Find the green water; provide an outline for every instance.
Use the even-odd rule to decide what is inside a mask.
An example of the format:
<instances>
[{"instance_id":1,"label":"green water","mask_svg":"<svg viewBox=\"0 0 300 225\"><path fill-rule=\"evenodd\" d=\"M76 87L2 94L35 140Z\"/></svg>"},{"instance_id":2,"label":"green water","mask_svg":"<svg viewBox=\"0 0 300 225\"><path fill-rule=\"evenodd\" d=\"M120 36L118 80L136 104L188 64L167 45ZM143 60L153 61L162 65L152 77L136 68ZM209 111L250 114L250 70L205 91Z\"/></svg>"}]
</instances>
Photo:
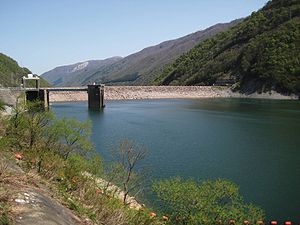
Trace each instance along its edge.
<instances>
[{"instance_id":1,"label":"green water","mask_svg":"<svg viewBox=\"0 0 300 225\"><path fill-rule=\"evenodd\" d=\"M63 103L51 105L59 117L74 117L82 120L91 119L93 124L93 132L92 139L98 151L108 160L112 146L116 145L120 139L128 138L143 144L149 152L146 162L151 167L153 178L164 178L173 176L192 177L197 179L218 178L226 178L240 185L240 190L246 201L251 202L264 208L269 219L300 221L300 101L225 99L206 99L204 100L152 100L118 101L106 102L106 107L103 112L89 112L86 103Z\"/></svg>"}]
</instances>

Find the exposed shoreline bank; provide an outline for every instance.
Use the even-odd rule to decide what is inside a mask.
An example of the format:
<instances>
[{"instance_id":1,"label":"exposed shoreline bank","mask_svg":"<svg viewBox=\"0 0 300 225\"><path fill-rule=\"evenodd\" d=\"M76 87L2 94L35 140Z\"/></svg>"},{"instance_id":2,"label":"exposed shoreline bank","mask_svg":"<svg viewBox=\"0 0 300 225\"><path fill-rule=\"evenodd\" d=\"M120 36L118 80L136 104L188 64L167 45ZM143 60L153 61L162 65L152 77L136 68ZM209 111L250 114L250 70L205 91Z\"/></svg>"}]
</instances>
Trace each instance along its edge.
<instances>
[{"instance_id":1,"label":"exposed shoreline bank","mask_svg":"<svg viewBox=\"0 0 300 225\"><path fill-rule=\"evenodd\" d=\"M106 86L104 100L123 100L146 99L184 99L207 98L243 98L266 99L295 100L300 98L295 95L286 96L281 94L274 91L260 94L254 93L249 95L243 94L236 92L232 92L229 87L209 86ZM83 101L87 101L87 92L77 92L69 91L67 92L50 92L50 102L62 102Z\"/></svg>"}]
</instances>

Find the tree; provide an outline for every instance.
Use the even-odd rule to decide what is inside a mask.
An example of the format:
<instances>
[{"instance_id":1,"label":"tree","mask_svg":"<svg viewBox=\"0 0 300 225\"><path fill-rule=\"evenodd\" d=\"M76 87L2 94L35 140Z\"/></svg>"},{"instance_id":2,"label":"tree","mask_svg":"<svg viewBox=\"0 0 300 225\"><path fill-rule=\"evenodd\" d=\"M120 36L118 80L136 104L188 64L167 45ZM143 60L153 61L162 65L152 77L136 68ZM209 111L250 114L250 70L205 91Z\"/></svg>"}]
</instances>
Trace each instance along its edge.
<instances>
[{"instance_id":1,"label":"tree","mask_svg":"<svg viewBox=\"0 0 300 225\"><path fill-rule=\"evenodd\" d=\"M13 110L12 116L9 118L9 122L6 131L6 135L10 140L12 145L18 146L19 150L31 149L42 143L41 139L43 138L43 134L48 127L50 123L54 117L53 113L44 111L40 109L40 102L34 102L32 103L27 103L26 106L17 103L17 106Z\"/></svg>"},{"instance_id":2,"label":"tree","mask_svg":"<svg viewBox=\"0 0 300 225\"><path fill-rule=\"evenodd\" d=\"M203 41L185 53L180 56L170 64L165 66L154 81L155 84L166 85L210 85L214 84L216 80L226 80L229 78L236 83L234 90L238 90L246 93L267 91L274 90L284 94L299 94L299 87L296 85L300 80L299 72L300 68L300 56L299 52L300 44L300 22L298 18L300 15L300 2L296 0L285 0L283 1L270 1L267 5L257 12L253 13L235 26L210 38ZM232 83L228 81L228 86Z\"/></svg>"},{"instance_id":3,"label":"tree","mask_svg":"<svg viewBox=\"0 0 300 225\"><path fill-rule=\"evenodd\" d=\"M40 142L43 137L44 132L48 127L54 115L50 112L32 111L27 112L29 113L23 114L23 119L25 119L26 120L24 124L27 132L26 131L26 135L28 142L28 148L30 149L34 147Z\"/></svg>"},{"instance_id":4,"label":"tree","mask_svg":"<svg viewBox=\"0 0 300 225\"><path fill-rule=\"evenodd\" d=\"M246 204L240 195L238 186L226 180L219 179L214 181L210 180L199 182L192 180L183 180L180 178L171 178L171 179L154 182L153 187L154 192L156 193L164 210L170 215L170 220L172 224L214 224L219 223L224 224L233 218L238 224L242 224L245 219L253 223L258 220L262 220L264 216L263 210L251 204Z\"/></svg>"},{"instance_id":5,"label":"tree","mask_svg":"<svg viewBox=\"0 0 300 225\"><path fill-rule=\"evenodd\" d=\"M76 153L83 156L92 150L92 146L91 142L89 138L91 133L91 121L81 122L74 119L67 119L56 119L46 132L48 145L51 146L51 143L58 144L60 145L54 149L66 159L72 153Z\"/></svg>"},{"instance_id":6,"label":"tree","mask_svg":"<svg viewBox=\"0 0 300 225\"><path fill-rule=\"evenodd\" d=\"M83 157L90 157L92 148L92 144L89 139L91 131L90 128L91 126L89 121L85 122L81 122L73 119L57 119L52 112L41 109L40 102L27 102L26 107L18 103L13 111L13 115L9 119L8 125L6 131L5 138L13 150L23 151L27 158L29 158L36 163L38 172L41 172L42 163L47 161L46 159L59 156L66 160L69 156L69 155L75 153Z\"/></svg>"},{"instance_id":7,"label":"tree","mask_svg":"<svg viewBox=\"0 0 300 225\"><path fill-rule=\"evenodd\" d=\"M114 164L110 168L110 170L108 179L108 183L112 182L116 182L116 184L122 189L123 193L123 204L128 204L131 202L127 202L128 195L131 194L134 198L141 193L145 187L144 185L146 178L146 172L143 167L139 164L145 157L147 153L146 149L128 140L122 140L119 145L117 150L114 153L115 160Z\"/></svg>"}]
</instances>

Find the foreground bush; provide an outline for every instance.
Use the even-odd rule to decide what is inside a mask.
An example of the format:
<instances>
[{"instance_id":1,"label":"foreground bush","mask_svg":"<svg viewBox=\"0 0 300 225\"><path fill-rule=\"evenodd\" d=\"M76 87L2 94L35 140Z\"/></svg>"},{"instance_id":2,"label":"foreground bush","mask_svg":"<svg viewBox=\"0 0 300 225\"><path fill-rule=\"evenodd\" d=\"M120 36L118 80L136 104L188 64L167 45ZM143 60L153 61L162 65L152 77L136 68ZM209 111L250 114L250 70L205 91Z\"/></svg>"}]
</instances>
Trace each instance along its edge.
<instances>
[{"instance_id":1,"label":"foreground bush","mask_svg":"<svg viewBox=\"0 0 300 225\"><path fill-rule=\"evenodd\" d=\"M0 153L12 153L26 172L38 174L42 182L48 184L55 194L71 209L75 211L84 218L89 218L94 224L119 225L135 225L184 224L214 224L220 220L224 222L234 218L238 222L246 219L252 221L263 219L263 213L261 209L249 204L245 204L238 192L238 187L228 181L221 180L213 181L206 181L199 183L192 180L184 181L178 178L154 183L153 188L161 201L162 209L168 214L158 215L145 207L130 208L129 196L136 196L144 190L147 174L140 163L146 155L145 148L127 140L121 141L115 153L115 162L109 166L104 166L101 157L93 148L89 138L91 133L91 123L65 119L56 119L53 113L41 111L38 104L23 106L19 105L14 111L12 116L2 121L3 129L0 134ZM5 216L6 210L1 206L0 214ZM119 190L123 191L123 196L115 195ZM117 187L116 191L111 189L111 186Z\"/></svg>"},{"instance_id":2,"label":"foreground bush","mask_svg":"<svg viewBox=\"0 0 300 225\"><path fill-rule=\"evenodd\" d=\"M39 102L37 102L25 106L20 104L15 108L11 117L3 118L3 127L0 138L0 157L4 152L9 154L17 159L19 164L25 172L38 174L42 182L49 185L55 195L63 200L64 204L84 218L88 218L95 224L119 225L144 224L165 224L161 218L151 218L147 209L138 210L132 209L120 199L113 196L109 192L105 193L101 188L97 182L98 178L109 177L104 170L101 156L94 150L90 140L91 128L91 122L82 122L71 119L57 119L52 112L41 110ZM126 197L129 193L129 189L131 182L131 178L134 174L132 170L132 163L129 172L123 168L120 170L118 175L113 174L120 178L125 178L121 175L126 175ZM2 205L0 212L1 221L6 219ZM127 153L128 148L122 148L128 156L132 154L135 156L131 150ZM136 159L132 161L136 164Z\"/></svg>"},{"instance_id":3,"label":"foreground bush","mask_svg":"<svg viewBox=\"0 0 300 225\"><path fill-rule=\"evenodd\" d=\"M153 189L157 195L161 202L162 209L170 214L171 224L188 224L192 225L201 224L223 224L228 223L229 220L234 219L237 223L235 224L241 224L245 219L253 223L264 218L264 213L261 209L251 204L246 204L239 193L238 186L226 180L219 179L215 181L210 180L199 182L192 180L183 180L179 178L170 179L156 182L153 185Z\"/></svg>"}]
</instances>

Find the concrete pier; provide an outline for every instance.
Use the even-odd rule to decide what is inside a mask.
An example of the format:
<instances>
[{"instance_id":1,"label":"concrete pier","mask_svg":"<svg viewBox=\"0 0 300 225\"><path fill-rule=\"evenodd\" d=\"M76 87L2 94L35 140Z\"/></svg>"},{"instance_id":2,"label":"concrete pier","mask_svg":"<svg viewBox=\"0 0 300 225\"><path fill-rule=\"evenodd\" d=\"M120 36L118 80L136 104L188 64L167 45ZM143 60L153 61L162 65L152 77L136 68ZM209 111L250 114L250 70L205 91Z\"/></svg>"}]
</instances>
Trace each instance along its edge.
<instances>
[{"instance_id":1,"label":"concrete pier","mask_svg":"<svg viewBox=\"0 0 300 225\"><path fill-rule=\"evenodd\" d=\"M89 109L96 110L98 110L104 108L104 85L88 85L88 91L87 89L88 95L88 105Z\"/></svg>"},{"instance_id":2,"label":"concrete pier","mask_svg":"<svg viewBox=\"0 0 300 225\"><path fill-rule=\"evenodd\" d=\"M48 91L44 89L39 89L37 90L27 90L25 91L26 101L30 101L32 102L37 101L41 102L41 107L45 109L48 109L49 105L49 91Z\"/></svg>"},{"instance_id":3,"label":"concrete pier","mask_svg":"<svg viewBox=\"0 0 300 225\"><path fill-rule=\"evenodd\" d=\"M39 92L39 96L40 100L43 104L43 106L46 110L47 109L49 108L49 91L45 89L40 89Z\"/></svg>"},{"instance_id":4,"label":"concrete pier","mask_svg":"<svg viewBox=\"0 0 300 225\"><path fill-rule=\"evenodd\" d=\"M88 105L89 109L96 110L98 110L104 108L104 85L100 84L101 85L88 85L88 87L74 87L76 88L70 87L56 87L48 88L32 89L26 88L25 91L26 101L39 101L42 103L42 107L46 109L49 107L49 92L53 91L54 92L64 92L73 91L78 92L87 91L88 95Z\"/></svg>"}]
</instances>

